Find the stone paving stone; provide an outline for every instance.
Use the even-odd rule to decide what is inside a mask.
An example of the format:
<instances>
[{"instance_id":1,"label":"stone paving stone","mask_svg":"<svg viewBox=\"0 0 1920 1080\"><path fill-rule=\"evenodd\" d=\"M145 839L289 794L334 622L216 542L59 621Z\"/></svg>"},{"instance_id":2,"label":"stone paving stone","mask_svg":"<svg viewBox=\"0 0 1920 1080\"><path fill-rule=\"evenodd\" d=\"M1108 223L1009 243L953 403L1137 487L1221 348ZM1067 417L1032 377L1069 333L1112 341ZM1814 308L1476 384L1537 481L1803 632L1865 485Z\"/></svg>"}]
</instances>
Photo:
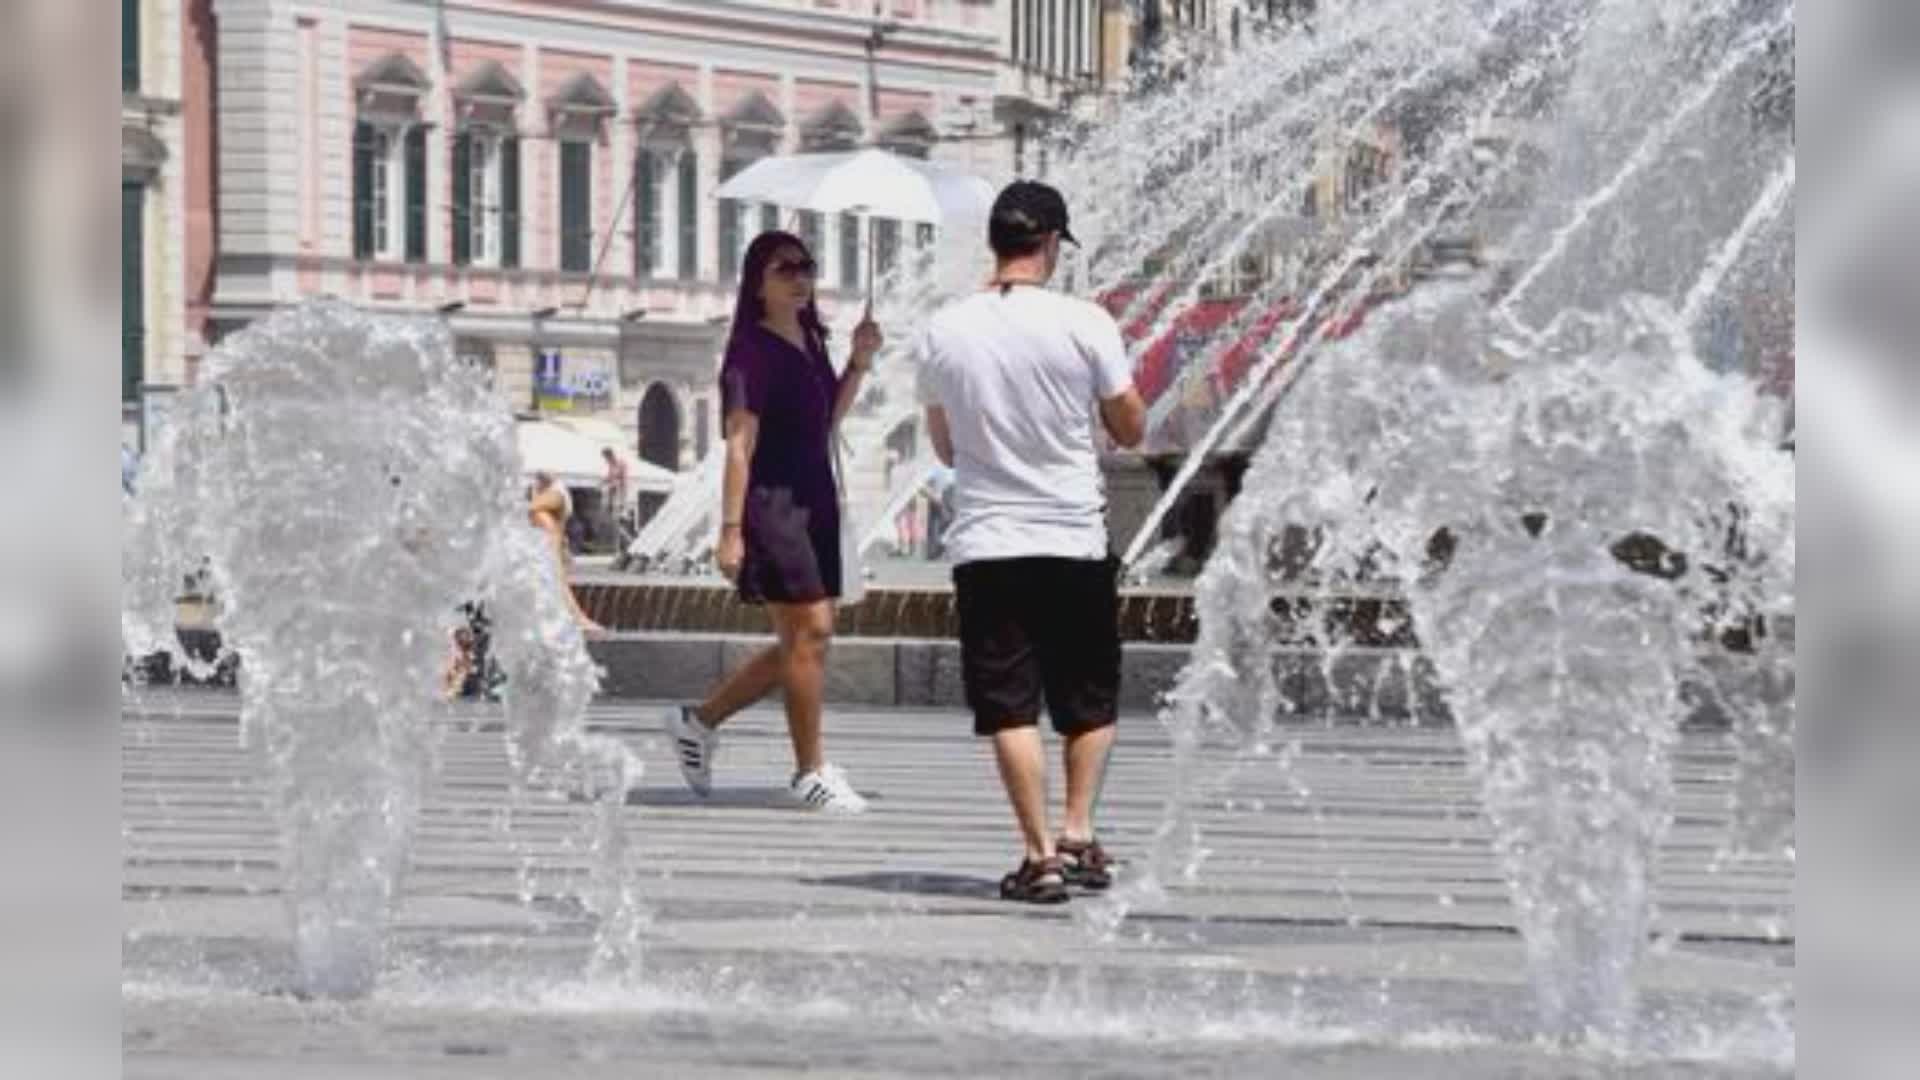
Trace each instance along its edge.
<instances>
[{"instance_id":1,"label":"stone paving stone","mask_svg":"<svg viewBox=\"0 0 1920 1080\"><path fill-rule=\"evenodd\" d=\"M835 707L828 718L833 757L874 804L867 816L841 820L797 810L783 793L791 755L778 707L753 708L729 725L711 799L693 798L672 767L655 702L604 701L590 719L641 753L649 770L622 813L632 855L626 879L649 912L636 981L589 972L597 918L588 905L594 804L536 794L511 813L499 708L458 705L448 714L395 929L391 975L376 1001L345 1009L305 1006L274 992L286 967L285 912L276 893L279 848L257 755L239 740L236 697L228 693L146 691L122 711L123 1017L128 1076L427 1076L412 1065L455 1059L474 1076L567 1076L583 1060L624 1066L598 1075L690 1075L732 1061L748 1075L920 1076L1221 1075L1600 1077L1618 1074L1540 1052L1510 1028L1531 1009L1508 897L1454 734L1340 718L1279 726L1290 753L1247 759L1209 742L1194 766L1204 785L1193 818L1208 854L1194 879L1170 878L1167 892L1142 895L1115 935L1094 933L1091 897L1054 910L1004 904L995 889L1019 848L989 750L959 709ZM1767 1030L1767 1019L1725 1004L1792 992L1794 864L1783 857L1715 861L1727 821L1728 747L1723 735L1689 733L1676 754L1677 820L1661 853L1657 928L1679 943L1648 962L1642 985L1708 1038ZM1128 711L1103 793L1100 828L1128 883L1141 873L1160 822L1174 759L1166 731L1149 713ZM930 687L954 667L948 644L873 645L895 680L904 669ZM1647 1075L1784 1075L1764 1038L1752 1065L1672 1071L1659 1061ZM1360 1024L1379 1057L1328 1073L1315 1047L1348 1046ZM1494 1032L1442 1051L1419 1041L1434 1031ZM1055 812L1061 789L1049 734ZM721 661L720 644L687 655Z\"/></svg>"}]
</instances>

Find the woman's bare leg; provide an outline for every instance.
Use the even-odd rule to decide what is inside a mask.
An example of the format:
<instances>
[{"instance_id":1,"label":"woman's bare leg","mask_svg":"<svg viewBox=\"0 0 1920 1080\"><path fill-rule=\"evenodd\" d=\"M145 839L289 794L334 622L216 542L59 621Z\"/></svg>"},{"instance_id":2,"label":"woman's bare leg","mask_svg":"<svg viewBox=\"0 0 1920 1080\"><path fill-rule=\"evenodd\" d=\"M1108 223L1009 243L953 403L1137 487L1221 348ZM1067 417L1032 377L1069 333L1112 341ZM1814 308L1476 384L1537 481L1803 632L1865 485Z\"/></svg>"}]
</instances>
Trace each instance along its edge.
<instances>
[{"instance_id":1,"label":"woman's bare leg","mask_svg":"<svg viewBox=\"0 0 1920 1080\"><path fill-rule=\"evenodd\" d=\"M591 634L603 634L605 629L588 616L580 606L572 585L568 568L570 561L567 551L564 533L555 523L540 522L541 531L546 534L555 559L555 564L564 597L573 617L584 632Z\"/></svg>"},{"instance_id":2,"label":"woman's bare leg","mask_svg":"<svg viewBox=\"0 0 1920 1080\"><path fill-rule=\"evenodd\" d=\"M780 685L783 672L783 654L780 646L776 644L763 648L727 676L696 709L698 719L710 728L716 728L739 712L763 699Z\"/></svg>"},{"instance_id":3,"label":"woman's bare leg","mask_svg":"<svg viewBox=\"0 0 1920 1080\"><path fill-rule=\"evenodd\" d=\"M768 605L780 640L781 682L785 692L785 704L797 773L816 771L824 762L822 719L826 660L833 631L833 602L824 600L812 603Z\"/></svg>"}]
</instances>

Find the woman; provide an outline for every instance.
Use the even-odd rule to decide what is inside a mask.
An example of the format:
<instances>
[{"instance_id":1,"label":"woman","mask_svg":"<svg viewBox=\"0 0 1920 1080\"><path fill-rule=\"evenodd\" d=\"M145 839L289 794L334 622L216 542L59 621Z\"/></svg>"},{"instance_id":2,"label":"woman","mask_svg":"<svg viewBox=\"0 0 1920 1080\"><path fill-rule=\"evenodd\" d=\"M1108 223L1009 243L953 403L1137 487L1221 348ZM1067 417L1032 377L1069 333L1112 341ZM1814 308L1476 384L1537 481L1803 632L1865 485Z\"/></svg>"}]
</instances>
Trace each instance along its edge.
<instances>
[{"instance_id":1,"label":"woman","mask_svg":"<svg viewBox=\"0 0 1920 1080\"><path fill-rule=\"evenodd\" d=\"M823 755L822 719L825 664L834 624L834 603L841 593L840 508L831 460L831 441L883 341L869 311L854 331L851 354L843 376L834 375L813 293L818 267L801 239L788 233L770 230L754 239L747 252L720 381L726 459L716 561L746 603L765 605L778 640L731 673L702 704L670 709L665 722L688 786L702 796L709 793L719 725L781 687L795 762L791 791L801 806L836 813L862 813L867 803Z\"/></svg>"},{"instance_id":2,"label":"woman","mask_svg":"<svg viewBox=\"0 0 1920 1080\"><path fill-rule=\"evenodd\" d=\"M575 620L587 636L596 638L605 636L605 630L585 613L579 604L570 582L571 553L567 535L568 522L572 515L571 499L563 485L557 484L551 474L541 471L535 473L529 497L529 520L545 536L552 551L565 599Z\"/></svg>"}]
</instances>

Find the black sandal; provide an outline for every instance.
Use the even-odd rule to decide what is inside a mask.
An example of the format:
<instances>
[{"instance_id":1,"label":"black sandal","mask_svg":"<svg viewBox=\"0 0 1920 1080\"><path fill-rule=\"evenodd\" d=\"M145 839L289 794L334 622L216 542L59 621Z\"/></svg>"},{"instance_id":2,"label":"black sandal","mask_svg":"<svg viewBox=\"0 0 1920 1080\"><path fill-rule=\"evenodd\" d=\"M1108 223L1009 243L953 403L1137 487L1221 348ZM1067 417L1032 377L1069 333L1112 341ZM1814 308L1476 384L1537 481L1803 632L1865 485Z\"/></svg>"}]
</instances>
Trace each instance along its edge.
<instances>
[{"instance_id":1,"label":"black sandal","mask_svg":"<svg viewBox=\"0 0 1920 1080\"><path fill-rule=\"evenodd\" d=\"M1062 838L1057 841L1056 846L1062 866L1062 877L1066 884L1093 891L1103 891L1112 885L1112 863L1096 839L1080 842Z\"/></svg>"},{"instance_id":2,"label":"black sandal","mask_svg":"<svg viewBox=\"0 0 1920 1080\"><path fill-rule=\"evenodd\" d=\"M1051 904L1065 902L1070 898L1063 873L1062 862L1058 857L1041 860L1025 859L1017 870L1003 877L1000 884L1001 899L1038 904Z\"/></svg>"}]
</instances>

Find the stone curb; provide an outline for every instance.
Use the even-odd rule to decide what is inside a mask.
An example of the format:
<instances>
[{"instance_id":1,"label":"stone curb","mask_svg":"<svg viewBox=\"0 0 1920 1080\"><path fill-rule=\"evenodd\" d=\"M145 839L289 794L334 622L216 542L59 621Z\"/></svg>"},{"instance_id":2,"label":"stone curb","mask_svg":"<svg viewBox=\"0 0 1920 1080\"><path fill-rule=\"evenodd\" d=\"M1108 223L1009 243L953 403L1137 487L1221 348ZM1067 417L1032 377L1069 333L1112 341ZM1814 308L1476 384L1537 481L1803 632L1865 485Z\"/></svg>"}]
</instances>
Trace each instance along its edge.
<instances>
[{"instance_id":1,"label":"stone curb","mask_svg":"<svg viewBox=\"0 0 1920 1080\"><path fill-rule=\"evenodd\" d=\"M1437 726L1449 722L1429 664L1414 652L1392 649L1351 649L1328 670L1317 650L1282 650L1275 654L1282 713L1293 716L1334 715ZM836 705L964 709L958 642L908 638L835 638L828 668L827 699ZM622 699L683 700L704 697L725 673L773 641L767 636L641 632L621 634L589 644L595 658L604 668L602 695ZM1122 648L1121 708L1131 711L1153 711L1162 705L1188 659L1188 646L1131 642Z\"/></svg>"}]
</instances>

